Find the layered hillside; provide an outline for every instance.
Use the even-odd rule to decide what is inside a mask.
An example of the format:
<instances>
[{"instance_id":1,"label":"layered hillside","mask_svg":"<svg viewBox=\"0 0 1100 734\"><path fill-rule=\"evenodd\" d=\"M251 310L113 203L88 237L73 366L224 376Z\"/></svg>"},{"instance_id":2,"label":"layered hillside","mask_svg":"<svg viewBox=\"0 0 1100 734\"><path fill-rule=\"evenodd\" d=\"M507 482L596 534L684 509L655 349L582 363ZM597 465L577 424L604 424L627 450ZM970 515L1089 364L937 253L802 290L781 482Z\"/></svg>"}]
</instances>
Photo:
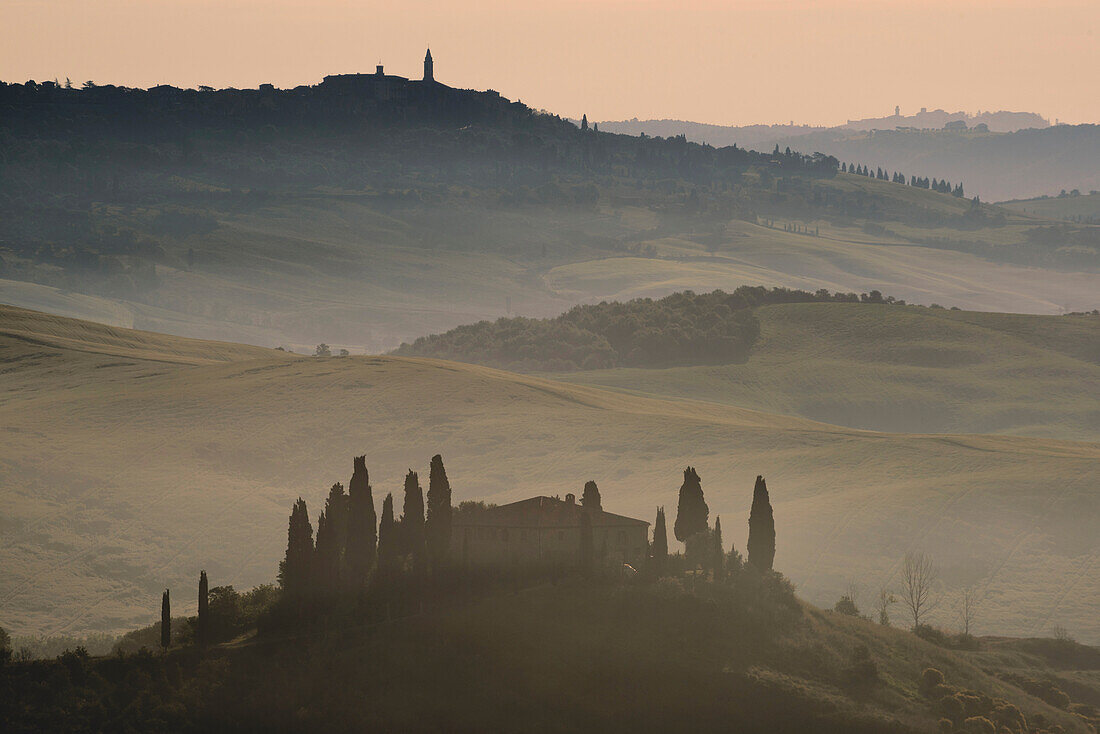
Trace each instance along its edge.
<instances>
[{"instance_id":1,"label":"layered hillside","mask_svg":"<svg viewBox=\"0 0 1100 734\"><path fill-rule=\"evenodd\" d=\"M350 476L350 456L366 453L376 496L398 489L408 467L422 468L436 451L444 455L456 498L501 501L573 491L594 478L608 510L649 520L658 505L673 506L684 465L698 468L712 516L722 515L727 540L742 549L753 478L764 473L771 489L778 527L777 564L811 601L830 605L854 578L868 591L896 582L901 559L909 550L928 550L940 565L948 600L966 585L980 589L980 631L1042 635L1058 623L1084 641L1100 639L1094 612L1098 592L1095 477L1100 469L1100 448L1093 444L1042 439L968 435L914 436L859 431L707 402L645 398L450 362L386 357L308 358L142 334L2 309L0 352L7 387L0 398L0 499L6 508L0 545L0 620L15 634L120 629L146 623L165 586L190 588L198 568L240 588L271 579L282 553L289 504L300 495L315 508L331 484ZM945 605L941 624L952 624Z\"/></svg>"},{"instance_id":2,"label":"layered hillside","mask_svg":"<svg viewBox=\"0 0 1100 734\"><path fill-rule=\"evenodd\" d=\"M357 353L392 349L404 339L502 315L549 316L586 301L755 284L862 292L876 289L918 303L940 302L978 309L1049 313L1098 307L1100 255L1092 230L1075 225L1052 233L1047 221L925 189L846 173L814 147L762 154L735 147L715 149L678 138L654 139L580 130L569 122L487 93L433 87L413 100L382 100L367 87L324 84L290 90L130 90L105 86L79 91L44 84L0 86L0 301L77 317L195 337L309 350L321 341ZM948 171L909 171L942 178Z\"/></svg>"}]
</instances>

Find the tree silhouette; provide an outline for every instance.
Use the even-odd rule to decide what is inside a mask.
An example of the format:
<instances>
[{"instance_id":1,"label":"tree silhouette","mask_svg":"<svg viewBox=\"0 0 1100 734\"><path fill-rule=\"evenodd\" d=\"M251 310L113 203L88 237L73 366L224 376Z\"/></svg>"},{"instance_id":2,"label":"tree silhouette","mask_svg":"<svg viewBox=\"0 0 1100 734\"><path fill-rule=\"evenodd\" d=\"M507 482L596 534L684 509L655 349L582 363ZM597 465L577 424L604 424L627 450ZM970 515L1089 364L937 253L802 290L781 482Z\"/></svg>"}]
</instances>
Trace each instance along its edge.
<instances>
[{"instance_id":1,"label":"tree silhouette","mask_svg":"<svg viewBox=\"0 0 1100 734\"><path fill-rule=\"evenodd\" d=\"M667 564L668 552L667 534L665 513L663 507L658 507L657 509L653 535L652 550L652 556L655 567L658 573L664 570Z\"/></svg>"},{"instance_id":2,"label":"tree silhouette","mask_svg":"<svg viewBox=\"0 0 1100 734\"><path fill-rule=\"evenodd\" d=\"M381 569L390 570L399 554L399 544L397 534L398 529L394 517L394 505L392 493L388 493L383 501L381 517L378 530L378 547L377 552L378 564Z\"/></svg>"},{"instance_id":3,"label":"tree silhouette","mask_svg":"<svg viewBox=\"0 0 1100 734\"><path fill-rule=\"evenodd\" d=\"M716 519L713 535L713 554L714 552L713 569L714 578L717 582L725 578L724 552L720 517L719 515Z\"/></svg>"},{"instance_id":4,"label":"tree silhouette","mask_svg":"<svg viewBox=\"0 0 1100 734\"><path fill-rule=\"evenodd\" d=\"M921 620L938 605L938 597L934 596L933 591L937 578L937 572L931 558L922 553L908 553L905 559L902 571L902 601L912 617L914 629L920 628Z\"/></svg>"},{"instance_id":5,"label":"tree silhouette","mask_svg":"<svg viewBox=\"0 0 1100 734\"><path fill-rule=\"evenodd\" d=\"M749 521L749 534L747 544L748 562L760 570L772 570L775 552L775 533L773 513L764 477L758 475L754 489Z\"/></svg>"},{"instance_id":6,"label":"tree silhouette","mask_svg":"<svg viewBox=\"0 0 1100 734\"><path fill-rule=\"evenodd\" d=\"M594 511L602 511L602 502L600 493L596 482L589 480L584 486L581 502L582 506L587 510Z\"/></svg>"},{"instance_id":7,"label":"tree silhouette","mask_svg":"<svg viewBox=\"0 0 1100 734\"><path fill-rule=\"evenodd\" d=\"M425 530L429 556L433 567L433 571L438 571L446 562L450 550L452 531L452 493L441 455L438 454L432 457L430 464L429 487L427 495L427 513L425 523Z\"/></svg>"},{"instance_id":8,"label":"tree silhouette","mask_svg":"<svg viewBox=\"0 0 1100 734\"><path fill-rule=\"evenodd\" d=\"M160 642L162 649L166 650L170 646L171 636L171 619L170 596L169 590L167 588L163 593L162 598L161 621L161 638Z\"/></svg>"},{"instance_id":9,"label":"tree silhouette","mask_svg":"<svg viewBox=\"0 0 1100 734\"><path fill-rule=\"evenodd\" d=\"M334 591L337 585L338 576L335 570L338 563L338 550L336 546L335 532L333 526L328 520L326 511L322 510L318 515L315 548L315 579L318 590L325 593L330 593Z\"/></svg>"},{"instance_id":10,"label":"tree silhouette","mask_svg":"<svg viewBox=\"0 0 1100 734\"><path fill-rule=\"evenodd\" d=\"M200 646L206 646L210 641L209 632L209 597L208 578L204 569L200 573L198 600L197 625L197 632L198 642Z\"/></svg>"},{"instance_id":11,"label":"tree silhouette","mask_svg":"<svg viewBox=\"0 0 1100 734\"><path fill-rule=\"evenodd\" d=\"M689 537L708 529L708 523L709 509L705 502L700 479L694 467L689 467L684 470L684 480L679 492L677 514L674 525L674 533L677 540L684 543Z\"/></svg>"},{"instance_id":12,"label":"tree silhouette","mask_svg":"<svg viewBox=\"0 0 1100 734\"><path fill-rule=\"evenodd\" d=\"M377 539L376 516L368 473L365 463L365 456L353 457L353 473L348 488L348 510L346 552L349 588L361 588L365 583L375 561Z\"/></svg>"},{"instance_id":13,"label":"tree silhouette","mask_svg":"<svg viewBox=\"0 0 1100 734\"><path fill-rule=\"evenodd\" d=\"M285 593L290 597L304 596L310 590L313 565L313 534L305 501L299 497L293 507L288 524L288 544L285 557L280 566L278 580Z\"/></svg>"},{"instance_id":14,"label":"tree silhouette","mask_svg":"<svg viewBox=\"0 0 1100 734\"><path fill-rule=\"evenodd\" d=\"M425 553L425 531L424 502L423 491L419 483L417 473L410 469L405 479L403 510L400 522L400 529L399 536L401 544L401 555L411 555L414 567L421 571Z\"/></svg>"}]
</instances>

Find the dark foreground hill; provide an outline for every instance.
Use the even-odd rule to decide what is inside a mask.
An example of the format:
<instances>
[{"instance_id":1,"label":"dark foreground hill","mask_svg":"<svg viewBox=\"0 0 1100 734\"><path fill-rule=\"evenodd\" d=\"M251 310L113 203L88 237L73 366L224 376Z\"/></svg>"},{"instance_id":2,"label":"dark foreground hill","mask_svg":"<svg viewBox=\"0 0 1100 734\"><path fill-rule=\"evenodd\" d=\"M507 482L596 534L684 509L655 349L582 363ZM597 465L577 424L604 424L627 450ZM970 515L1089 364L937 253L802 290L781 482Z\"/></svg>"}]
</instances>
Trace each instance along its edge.
<instances>
[{"instance_id":1,"label":"dark foreground hill","mask_svg":"<svg viewBox=\"0 0 1100 734\"><path fill-rule=\"evenodd\" d=\"M135 731L565 731L914 732L989 731L1090 733L1096 710L1096 650L1051 640L979 642L977 651L948 650L896 629L776 598L758 598L700 581L693 592L680 580L666 579L654 585L599 586L571 581L501 593L386 621L354 625L339 617L291 632L247 637L205 653L184 645L162 657L145 651L92 660L68 653L57 660L0 667L0 702L0 721L10 733L62 728L68 731L130 730ZM1072 697L1061 690L1080 675Z\"/></svg>"}]
</instances>

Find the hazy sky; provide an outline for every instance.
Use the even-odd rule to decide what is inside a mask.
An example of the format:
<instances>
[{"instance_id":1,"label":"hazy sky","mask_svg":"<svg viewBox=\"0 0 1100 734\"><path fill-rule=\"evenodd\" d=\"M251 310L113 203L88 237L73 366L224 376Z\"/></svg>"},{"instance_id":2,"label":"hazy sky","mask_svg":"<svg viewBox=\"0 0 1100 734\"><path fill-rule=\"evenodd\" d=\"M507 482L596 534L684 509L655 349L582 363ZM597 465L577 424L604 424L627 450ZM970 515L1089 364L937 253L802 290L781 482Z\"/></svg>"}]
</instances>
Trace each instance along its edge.
<instances>
[{"instance_id":1,"label":"hazy sky","mask_svg":"<svg viewBox=\"0 0 1100 734\"><path fill-rule=\"evenodd\" d=\"M950 110L1027 110L1071 122L1100 122L1100 0L738 0L546 0L542 1L344 0L0 0L0 80L66 78L146 87L159 83L244 87L270 82L282 87L316 83L324 74L372 70L380 60L390 73L419 77L424 47L431 43L437 79L453 86L496 89L509 98L565 115L601 119L668 117L726 124L790 121L831 124L862 117L941 107Z\"/></svg>"}]
</instances>

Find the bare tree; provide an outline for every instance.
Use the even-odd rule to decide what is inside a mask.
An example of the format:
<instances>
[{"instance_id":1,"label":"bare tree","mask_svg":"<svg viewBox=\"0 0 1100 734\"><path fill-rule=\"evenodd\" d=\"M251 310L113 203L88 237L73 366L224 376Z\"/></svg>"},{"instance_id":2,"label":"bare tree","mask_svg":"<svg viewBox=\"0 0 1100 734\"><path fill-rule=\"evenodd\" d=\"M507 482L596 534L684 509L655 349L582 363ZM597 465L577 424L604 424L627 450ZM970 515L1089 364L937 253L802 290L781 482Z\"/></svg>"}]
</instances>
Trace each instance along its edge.
<instances>
[{"instance_id":1,"label":"bare tree","mask_svg":"<svg viewBox=\"0 0 1100 734\"><path fill-rule=\"evenodd\" d=\"M966 587L962 592L959 602L958 614L962 629L963 634L969 637L971 633L971 628L975 618L977 603L977 597L976 592L973 587Z\"/></svg>"},{"instance_id":2,"label":"bare tree","mask_svg":"<svg viewBox=\"0 0 1100 734\"><path fill-rule=\"evenodd\" d=\"M937 580L937 574L932 558L922 553L908 553L905 559L902 570L903 592L902 601L912 616L915 628L919 627L922 619L939 604L933 588Z\"/></svg>"},{"instance_id":3,"label":"bare tree","mask_svg":"<svg viewBox=\"0 0 1100 734\"><path fill-rule=\"evenodd\" d=\"M881 625L890 626L889 608L898 602L896 598L885 586L881 586L879 592L874 608L877 614L878 621Z\"/></svg>"}]
</instances>

